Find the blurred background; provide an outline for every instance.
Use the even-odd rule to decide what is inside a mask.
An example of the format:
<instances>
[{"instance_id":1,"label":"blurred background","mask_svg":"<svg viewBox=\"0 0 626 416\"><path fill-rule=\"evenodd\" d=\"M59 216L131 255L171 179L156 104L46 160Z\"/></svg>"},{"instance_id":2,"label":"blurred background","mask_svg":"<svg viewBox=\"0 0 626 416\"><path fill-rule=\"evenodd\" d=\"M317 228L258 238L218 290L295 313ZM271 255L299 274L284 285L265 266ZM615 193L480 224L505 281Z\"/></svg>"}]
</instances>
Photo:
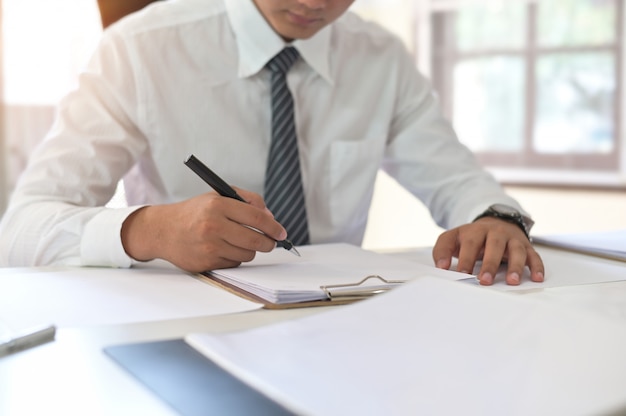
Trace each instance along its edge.
<instances>
[{"instance_id":1,"label":"blurred background","mask_svg":"<svg viewBox=\"0 0 626 416\"><path fill-rule=\"evenodd\" d=\"M461 140L475 152L481 162L536 219L535 234L608 230L626 227L626 141L624 133L624 108L625 0L355 0L353 11L388 28L402 39L420 71L432 80L446 115L451 119ZM41 141L53 120L56 102L75 85L76 77L98 43L103 29L123 8L142 7L149 0L0 0L0 215L4 210L11 192L34 146ZM379 175L364 248L382 249L432 245L440 231L422 205L383 173ZM123 204L123 195L117 195L110 205Z\"/></svg>"}]
</instances>

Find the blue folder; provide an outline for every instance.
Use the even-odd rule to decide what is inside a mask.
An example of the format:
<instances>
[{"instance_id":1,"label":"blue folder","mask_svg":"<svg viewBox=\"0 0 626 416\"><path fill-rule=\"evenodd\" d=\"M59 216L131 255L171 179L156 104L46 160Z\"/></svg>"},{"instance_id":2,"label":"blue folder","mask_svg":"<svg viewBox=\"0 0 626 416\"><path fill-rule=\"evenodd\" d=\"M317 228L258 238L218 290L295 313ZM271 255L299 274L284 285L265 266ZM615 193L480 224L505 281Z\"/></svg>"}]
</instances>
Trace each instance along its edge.
<instances>
[{"instance_id":1,"label":"blue folder","mask_svg":"<svg viewBox=\"0 0 626 416\"><path fill-rule=\"evenodd\" d=\"M287 410L222 369L206 357L191 347L182 339L112 346L104 349L106 354L136 378L178 413L185 416L208 415L266 415L271 416L294 415Z\"/></svg>"}]
</instances>

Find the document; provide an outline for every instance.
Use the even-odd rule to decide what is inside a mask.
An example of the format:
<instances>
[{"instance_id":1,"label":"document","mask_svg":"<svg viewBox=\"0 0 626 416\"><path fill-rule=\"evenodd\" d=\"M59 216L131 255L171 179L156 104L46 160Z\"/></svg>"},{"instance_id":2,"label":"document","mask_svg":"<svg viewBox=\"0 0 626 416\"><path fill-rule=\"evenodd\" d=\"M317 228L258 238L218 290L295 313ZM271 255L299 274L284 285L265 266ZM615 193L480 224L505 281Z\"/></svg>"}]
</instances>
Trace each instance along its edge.
<instances>
[{"instance_id":1,"label":"document","mask_svg":"<svg viewBox=\"0 0 626 416\"><path fill-rule=\"evenodd\" d=\"M41 323L54 324L58 328L130 323L166 320L240 312L259 309L261 305L241 298L201 281L166 262L156 261L138 265L130 269L83 267L0 268L0 318L13 328L23 328L38 327Z\"/></svg>"},{"instance_id":2,"label":"document","mask_svg":"<svg viewBox=\"0 0 626 416\"><path fill-rule=\"evenodd\" d=\"M297 414L316 415L521 415L581 415L624 414L626 407L626 328L619 322L511 294L429 277L421 277L383 294L357 303L327 310L304 318L240 332L216 334L196 333L185 337L188 343L218 365L270 398Z\"/></svg>"},{"instance_id":3,"label":"document","mask_svg":"<svg viewBox=\"0 0 626 416\"><path fill-rule=\"evenodd\" d=\"M535 246L543 261L545 269L545 282L534 282L530 280L530 272L528 266L524 269L520 284L516 286L508 285L505 280L507 269L507 263L502 264L496 274L494 283L490 286L482 286L486 289L511 292L569 286L614 282L626 280L626 265L622 262L612 261L596 256L580 255L576 252L550 247L537 245ZM425 264L431 264L432 248L421 248L387 254L394 257ZM478 274L482 265L482 261L477 261L473 273ZM456 259L453 263L452 268L456 268Z\"/></svg>"},{"instance_id":4,"label":"document","mask_svg":"<svg viewBox=\"0 0 626 416\"><path fill-rule=\"evenodd\" d=\"M533 237L533 241L538 244L559 248L586 254L622 261L626 261L626 229L600 232L580 233L550 235Z\"/></svg>"},{"instance_id":5,"label":"document","mask_svg":"<svg viewBox=\"0 0 626 416\"><path fill-rule=\"evenodd\" d=\"M391 256L368 251L353 245L338 243L311 245L298 247L302 257L295 256L284 250L275 250L269 253L257 253L255 259L236 268L217 270L208 273L211 277L230 286L255 296L266 302L273 304L289 304L325 300L329 299L328 287L340 285L345 287L333 288L333 292L338 297L362 294L364 297L425 275L437 276L449 280L467 280L476 281L475 276L444 270Z\"/></svg>"}]
</instances>

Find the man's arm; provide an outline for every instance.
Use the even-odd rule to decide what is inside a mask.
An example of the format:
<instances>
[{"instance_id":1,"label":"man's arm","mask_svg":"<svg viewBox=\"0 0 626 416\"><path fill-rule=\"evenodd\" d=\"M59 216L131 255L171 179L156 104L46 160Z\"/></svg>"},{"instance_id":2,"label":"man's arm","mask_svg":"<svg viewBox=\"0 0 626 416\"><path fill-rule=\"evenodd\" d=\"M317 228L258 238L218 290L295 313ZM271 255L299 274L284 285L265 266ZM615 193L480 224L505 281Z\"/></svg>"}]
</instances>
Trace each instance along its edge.
<instances>
[{"instance_id":1,"label":"man's arm","mask_svg":"<svg viewBox=\"0 0 626 416\"><path fill-rule=\"evenodd\" d=\"M443 233L435 245L433 254L436 265L442 268L450 268L453 257L459 257L458 270L469 273L473 271L475 262L482 259L483 263L479 276L482 284L491 284L499 264L505 260L508 264L507 283L517 285L525 265L530 267L532 280L543 281L544 268L541 260L525 234L517 225L495 218L474 219L491 205L496 203L508 205L523 213L519 204L505 192L492 176L481 167L470 150L459 141L449 122L442 116L437 98L430 84L416 70L412 60L408 57L400 71L397 95L398 103L393 122L384 165L385 170L407 189L426 204L437 224L449 230Z\"/></svg>"},{"instance_id":2,"label":"man's arm","mask_svg":"<svg viewBox=\"0 0 626 416\"><path fill-rule=\"evenodd\" d=\"M119 240L121 225L125 218L139 207L132 207L114 210L104 207L115 192L118 183L148 147L146 139L136 127L138 100L134 73L129 64L129 51L110 33L104 36L101 44L85 70L80 76L78 88L70 93L59 103L56 120L47 136L30 156L28 166L21 176L0 227L3 237L0 246L0 264L26 266L52 264L61 264L129 267L132 261L125 253Z\"/></svg>"}]
</instances>

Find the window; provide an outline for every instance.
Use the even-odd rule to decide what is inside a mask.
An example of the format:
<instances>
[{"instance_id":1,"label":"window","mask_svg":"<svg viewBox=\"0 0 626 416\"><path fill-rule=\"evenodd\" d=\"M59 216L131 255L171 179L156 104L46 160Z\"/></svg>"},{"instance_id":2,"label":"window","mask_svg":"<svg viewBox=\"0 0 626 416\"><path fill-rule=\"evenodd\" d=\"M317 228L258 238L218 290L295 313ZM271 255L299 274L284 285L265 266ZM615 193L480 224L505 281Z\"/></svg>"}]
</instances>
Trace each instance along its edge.
<instances>
[{"instance_id":1,"label":"window","mask_svg":"<svg viewBox=\"0 0 626 416\"><path fill-rule=\"evenodd\" d=\"M624 171L622 156L624 142L621 123L622 93L623 35L623 0L502 0L498 1L458 1L455 7L432 11L432 79L441 96L446 114L452 119L461 140L476 152L483 164L504 175L508 172L508 181L535 182L579 182L583 176L602 185L618 184L619 173Z\"/></svg>"},{"instance_id":2,"label":"window","mask_svg":"<svg viewBox=\"0 0 626 416\"><path fill-rule=\"evenodd\" d=\"M57 102L75 85L78 73L91 54L101 35L102 30L96 0L0 0L2 15L0 43L0 86L0 108L5 121L1 126L4 143L0 140L0 167L8 177L0 182L0 192L4 198L13 187L19 175L25 166L28 156L37 143L41 141L52 123ZM0 206L0 215L5 207L3 202Z\"/></svg>"},{"instance_id":3,"label":"window","mask_svg":"<svg viewBox=\"0 0 626 416\"><path fill-rule=\"evenodd\" d=\"M377 20L404 39L409 50L414 53L418 67L431 78L440 97L444 112L452 121L461 140L476 153L480 161L505 183L565 184L611 186L626 186L626 148L623 130L624 26L624 0L394 0L396 20L391 23L384 11L390 5L384 0L356 0L354 10L366 18Z\"/></svg>"}]
</instances>

